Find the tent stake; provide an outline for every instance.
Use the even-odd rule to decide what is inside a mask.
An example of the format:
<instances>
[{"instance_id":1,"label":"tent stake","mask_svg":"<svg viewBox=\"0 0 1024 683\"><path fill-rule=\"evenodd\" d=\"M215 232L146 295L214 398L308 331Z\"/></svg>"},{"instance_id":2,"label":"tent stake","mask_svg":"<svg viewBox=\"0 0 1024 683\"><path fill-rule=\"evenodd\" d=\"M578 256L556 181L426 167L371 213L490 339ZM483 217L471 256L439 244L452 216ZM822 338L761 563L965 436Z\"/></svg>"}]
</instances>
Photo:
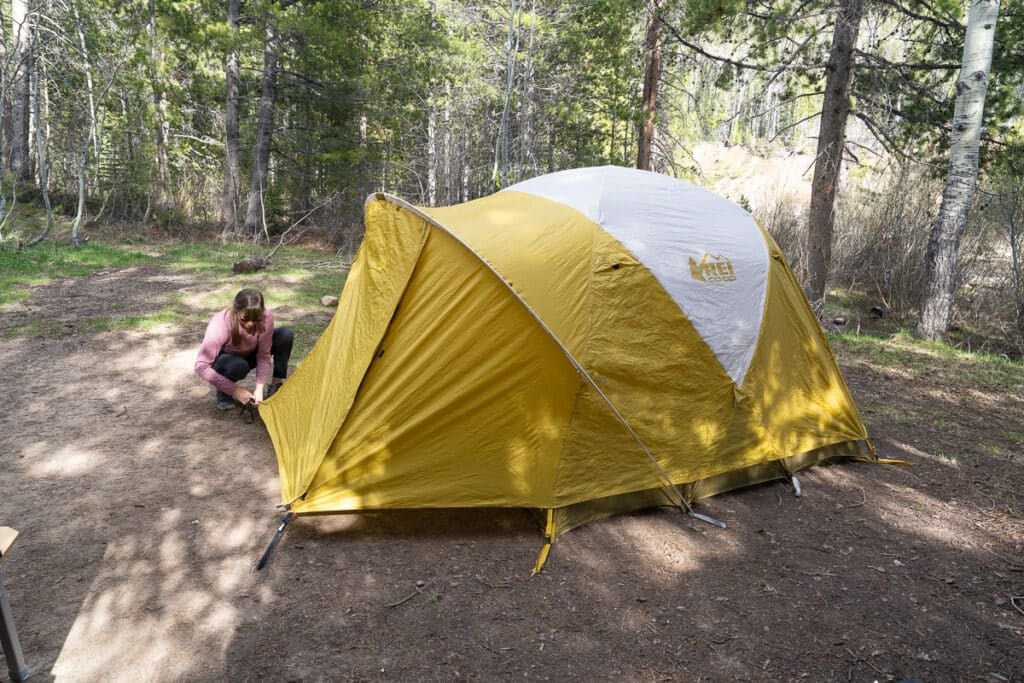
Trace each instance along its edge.
<instances>
[{"instance_id":1,"label":"tent stake","mask_svg":"<svg viewBox=\"0 0 1024 683\"><path fill-rule=\"evenodd\" d=\"M795 497L801 497L802 491L800 482L796 475L790 475L790 479L793 486L794 490Z\"/></svg>"},{"instance_id":2,"label":"tent stake","mask_svg":"<svg viewBox=\"0 0 1024 683\"><path fill-rule=\"evenodd\" d=\"M688 514L699 520L726 530L727 527L726 523L701 513L698 513L690 509Z\"/></svg>"},{"instance_id":3,"label":"tent stake","mask_svg":"<svg viewBox=\"0 0 1024 683\"><path fill-rule=\"evenodd\" d=\"M270 556L283 535L286 527L291 520L295 517L295 513L289 511L282 519L271 541L260 559L251 571L251 573L260 570L266 566Z\"/></svg>"},{"instance_id":4,"label":"tent stake","mask_svg":"<svg viewBox=\"0 0 1024 683\"><path fill-rule=\"evenodd\" d=\"M682 509L688 514L696 519L721 528L726 530L727 526L726 523L704 514L695 512L693 508L674 484L672 488L679 497Z\"/></svg>"}]
</instances>

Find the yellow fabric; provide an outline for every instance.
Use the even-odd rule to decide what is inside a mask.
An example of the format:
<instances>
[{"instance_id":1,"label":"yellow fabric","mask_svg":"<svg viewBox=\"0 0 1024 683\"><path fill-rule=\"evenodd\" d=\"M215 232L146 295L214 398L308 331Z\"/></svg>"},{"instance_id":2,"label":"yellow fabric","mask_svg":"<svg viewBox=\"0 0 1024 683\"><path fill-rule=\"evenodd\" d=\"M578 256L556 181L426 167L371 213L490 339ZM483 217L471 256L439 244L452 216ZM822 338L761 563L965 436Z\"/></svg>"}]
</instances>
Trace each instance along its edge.
<instances>
[{"instance_id":1,"label":"yellow fabric","mask_svg":"<svg viewBox=\"0 0 1024 683\"><path fill-rule=\"evenodd\" d=\"M777 246L765 236L772 257L761 335L742 386L737 387L680 308L629 250L582 214L555 202L523 193L505 192L459 206L421 210L444 229L427 223L412 210L380 198L367 204L367 234L330 327L285 386L261 410L278 454L283 499L297 514L387 508L513 506L546 510L549 539L580 522L633 506L673 500L664 487L678 485L689 500L750 482L763 481L835 456L867 453L866 432L822 332Z\"/></svg>"},{"instance_id":2,"label":"yellow fabric","mask_svg":"<svg viewBox=\"0 0 1024 683\"><path fill-rule=\"evenodd\" d=\"M733 417L733 386L730 378L679 308L648 271L605 232L595 238L593 266L589 286L589 340L584 365L600 392L590 386L582 393L566 443L559 484L561 505L697 479L717 462L719 446L725 444L728 436L724 423ZM616 419L612 405L639 437L639 443ZM608 443L608 448L592 449L593 443ZM742 450L749 446L739 441L733 445ZM602 477L595 479L592 472L603 472Z\"/></svg>"},{"instance_id":3,"label":"yellow fabric","mask_svg":"<svg viewBox=\"0 0 1024 683\"><path fill-rule=\"evenodd\" d=\"M752 411L764 429L765 454L776 458L809 451L834 443L867 439L867 433L823 332L784 257L770 236L766 235L773 266L770 275L767 304L758 347L743 390L752 399Z\"/></svg>"},{"instance_id":4,"label":"yellow fabric","mask_svg":"<svg viewBox=\"0 0 1024 683\"><path fill-rule=\"evenodd\" d=\"M277 455L281 480L283 503L288 504L303 494L347 416L362 378L371 362L410 277L428 233L427 224L420 218L379 198L366 206L366 235L348 278L332 322L294 374L269 401L261 405L260 414L268 429Z\"/></svg>"},{"instance_id":5,"label":"yellow fabric","mask_svg":"<svg viewBox=\"0 0 1024 683\"><path fill-rule=\"evenodd\" d=\"M509 287L525 299L538 318L548 325L555 338L576 357L583 356L589 325L590 306L588 285L592 272L592 245L599 235L605 234L599 227L575 210L558 203L538 197L515 192L502 192L485 198L450 207L422 209L425 213L454 232L499 273Z\"/></svg>"},{"instance_id":6,"label":"yellow fabric","mask_svg":"<svg viewBox=\"0 0 1024 683\"><path fill-rule=\"evenodd\" d=\"M549 507L546 511L546 521L544 527L544 534L545 542L538 554L532 573L537 574L542 570L548 558L552 543L552 541L556 534L555 510Z\"/></svg>"},{"instance_id":7,"label":"yellow fabric","mask_svg":"<svg viewBox=\"0 0 1024 683\"><path fill-rule=\"evenodd\" d=\"M292 506L298 512L405 507L471 507L475 506L548 507L552 503L554 475L562 435L581 379L560 349L490 270L448 234L434 229L428 239L398 311L364 380L350 415L329 449L304 498Z\"/></svg>"}]
</instances>

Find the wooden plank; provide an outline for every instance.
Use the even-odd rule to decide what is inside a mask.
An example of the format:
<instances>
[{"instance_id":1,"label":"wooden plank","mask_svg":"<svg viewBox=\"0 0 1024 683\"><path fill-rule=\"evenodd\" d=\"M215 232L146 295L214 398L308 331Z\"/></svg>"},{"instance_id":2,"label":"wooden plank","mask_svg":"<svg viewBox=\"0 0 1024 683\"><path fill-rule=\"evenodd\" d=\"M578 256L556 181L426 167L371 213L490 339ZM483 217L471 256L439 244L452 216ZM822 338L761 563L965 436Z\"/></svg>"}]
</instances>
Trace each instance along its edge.
<instances>
[{"instance_id":1,"label":"wooden plank","mask_svg":"<svg viewBox=\"0 0 1024 683\"><path fill-rule=\"evenodd\" d=\"M0 527L0 559L6 556L17 538L19 534L15 529L8 527Z\"/></svg>"}]
</instances>

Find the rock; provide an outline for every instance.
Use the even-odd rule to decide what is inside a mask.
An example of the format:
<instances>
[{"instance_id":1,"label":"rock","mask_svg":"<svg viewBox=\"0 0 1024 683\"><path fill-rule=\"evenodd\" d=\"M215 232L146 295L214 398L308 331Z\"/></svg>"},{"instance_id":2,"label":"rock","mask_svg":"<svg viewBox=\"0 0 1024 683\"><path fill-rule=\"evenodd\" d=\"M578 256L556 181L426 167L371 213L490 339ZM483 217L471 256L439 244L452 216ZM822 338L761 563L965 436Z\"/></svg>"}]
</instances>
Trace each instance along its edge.
<instances>
[{"instance_id":1,"label":"rock","mask_svg":"<svg viewBox=\"0 0 1024 683\"><path fill-rule=\"evenodd\" d=\"M331 296L323 296L321 300L322 305L326 307L337 307L339 300L339 298L335 296Z\"/></svg>"}]
</instances>

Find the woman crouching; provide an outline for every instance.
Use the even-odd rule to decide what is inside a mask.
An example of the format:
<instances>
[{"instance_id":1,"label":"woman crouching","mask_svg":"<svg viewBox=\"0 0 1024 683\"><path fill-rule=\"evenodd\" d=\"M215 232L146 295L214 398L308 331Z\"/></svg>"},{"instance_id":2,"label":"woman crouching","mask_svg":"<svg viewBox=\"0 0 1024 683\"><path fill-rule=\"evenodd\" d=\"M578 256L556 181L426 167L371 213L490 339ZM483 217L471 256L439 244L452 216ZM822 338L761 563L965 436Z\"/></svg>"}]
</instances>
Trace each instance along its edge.
<instances>
[{"instance_id":1,"label":"woman crouching","mask_svg":"<svg viewBox=\"0 0 1024 683\"><path fill-rule=\"evenodd\" d=\"M195 364L195 373L217 390L216 407L224 411L233 408L237 404L260 403L271 395L286 378L294 335L291 327L275 328L273 313L266 309L263 294L257 289L243 289L236 295L233 305L213 315L208 324ZM252 392L238 385L254 367L256 384ZM274 364L271 376L271 359Z\"/></svg>"}]
</instances>

